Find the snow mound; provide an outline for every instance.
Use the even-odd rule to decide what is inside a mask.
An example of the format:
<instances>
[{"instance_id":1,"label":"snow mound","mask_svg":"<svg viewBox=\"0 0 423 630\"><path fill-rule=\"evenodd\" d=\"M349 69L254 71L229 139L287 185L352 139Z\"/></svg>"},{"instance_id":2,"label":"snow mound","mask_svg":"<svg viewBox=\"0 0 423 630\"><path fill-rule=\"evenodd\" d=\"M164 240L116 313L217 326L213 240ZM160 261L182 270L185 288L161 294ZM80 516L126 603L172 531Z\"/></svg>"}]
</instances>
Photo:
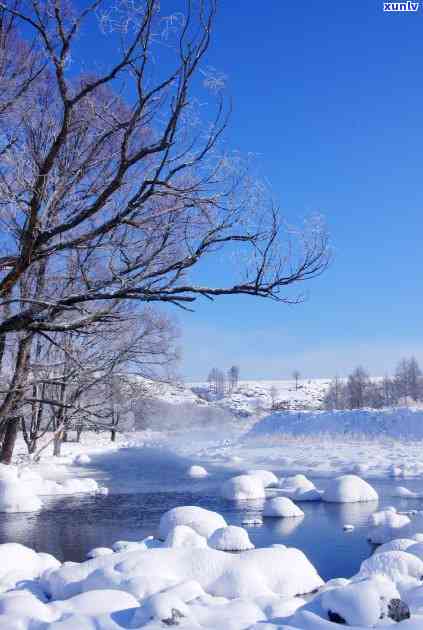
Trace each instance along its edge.
<instances>
[{"instance_id":1,"label":"snow mound","mask_svg":"<svg viewBox=\"0 0 423 630\"><path fill-rule=\"evenodd\" d=\"M74 460L74 464L79 465L84 465L92 463L90 457L86 454L79 454Z\"/></svg>"},{"instance_id":2,"label":"snow mound","mask_svg":"<svg viewBox=\"0 0 423 630\"><path fill-rule=\"evenodd\" d=\"M34 492L31 484L26 483L17 479L16 480L11 477L4 476L0 481L0 512L30 512L39 511L42 507L42 502Z\"/></svg>"},{"instance_id":3,"label":"snow mound","mask_svg":"<svg viewBox=\"0 0 423 630\"><path fill-rule=\"evenodd\" d=\"M106 547L98 547L90 550L86 555L87 558L90 559L102 556L111 554L113 553L113 549Z\"/></svg>"},{"instance_id":4,"label":"snow mound","mask_svg":"<svg viewBox=\"0 0 423 630\"><path fill-rule=\"evenodd\" d=\"M298 475L291 476L281 480L279 484L280 487L287 491L294 492L299 490L306 491L310 490L315 489L314 483L310 480L303 474L296 474Z\"/></svg>"},{"instance_id":5,"label":"snow mound","mask_svg":"<svg viewBox=\"0 0 423 630\"><path fill-rule=\"evenodd\" d=\"M267 487L278 486L279 482L278 478L273 472L265 470L257 469L251 469L253 470L248 470L245 474L249 476L255 476L262 480L263 487Z\"/></svg>"},{"instance_id":6,"label":"snow mound","mask_svg":"<svg viewBox=\"0 0 423 630\"><path fill-rule=\"evenodd\" d=\"M398 486L393 489L392 494L393 497L399 497L403 498L412 499L419 498L419 493L414 492L402 486Z\"/></svg>"},{"instance_id":7,"label":"snow mound","mask_svg":"<svg viewBox=\"0 0 423 630\"><path fill-rule=\"evenodd\" d=\"M0 593L16 588L16 584L36 579L47 570L57 570L61 565L54 557L49 554L43 553L37 553L33 550L18 543L5 543L0 545Z\"/></svg>"},{"instance_id":8,"label":"snow mound","mask_svg":"<svg viewBox=\"0 0 423 630\"><path fill-rule=\"evenodd\" d=\"M378 622L381 615L381 607L379 591L375 586L372 580L367 579L359 582L352 583L342 587L330 589L323 594L322 599L322 608L330 615L335 613L345 620L347 625L351 625L372 627Z\"/></svg>"},{"instance_id":9,"label":"snow mound","mask_svg":"<svg viewBox=\"0 0 423 630\"><path fill-rule=\"evenodd\" d=\"M380 574L387 576L394 582L400 581L405 577L410 577L415 578L420 581L423 575L423 561L416 556L406 551L390 551L382 553L376 554L365 560L361 565L358 576L365 577Z\"/></svg>"},{"instance_id":10,"label":"snow mound","mask_svg":"<svg viewBox=\"0 0 423 630\"><path fill-rule=\"evenodd\" d=\"M178 525L170 530L164 542L163 546L169 548L179 548L184 547L199 548L203 548L207 546L207 542L206 538L200 535L190 527L183 525Z\"/></svg>"},{"instance_id":11,"label":"snow mound","mask_svg":"<svg viewBox=\"0 0 423 630\"><path fill-rule=\"evenodd\" d=\"M423 561L423 542L413 542L415 543L407 547L406 552L415 555Z\"/></svg>"},{"instance_id":12,"label":"snow mound","mask_svg":"<svg viewBox=\"0 0 423 630\"><path fill-rule=\"evenodd\" d=\"M254 545L250 541L247 531L241 527L233 526L226 527L217 529L208 539L208 545L213 548L222 551L244 551L254 549Z\"/></svg>"},{"instance_id":13,"label":"snow mound","mask_svg":"<svg viewBox=\"0 0 423 630\"><path fill-rule=\"evenodd\" d=\"M287 497L274 497L266 501L263 512L263 515L267 517L294 518L304 518L304 512L297 506Z\"/></svg>"},{"instance_id":14,"label":"snow mound","mask_svg":"<svg viewBox=\"0 0 423 630\"><path fill-rule=\"evenodd\" d=\"M388 542L399 537L403 538L409 535L410 518L407 516L402 514L398 514L394 508L391 508L376 512L370 515L368 522L371 529L369 533L369 540L376 544L380 544Z\"/></svg>"},{"instance_id":15,"label":"snow mound","mask_svg":"<svg viewBox=\"0 0 423 630\"><path fill-rule=\"evenodd\" d=\"M172 529L179 525L185 525L189 527L202 537L207 538L217 529L228 526L225 519L218 513L195 506L182 506L171 509L161 516L159 527L159 534L161 539L165 540Z\"/></svg>"},{"instance_id":16,"label":"snow mound","mask_svg":"<svg viewBox=\"0 0 423 630\"><path fill-rule=\"evenodd\" d=\"M356 475L343 475L332 480L324 492L322 496L323 501L327 502L344 503L363 502L378 501L378 494L371 485Z\"/></svg>"},{"instance_id":17,"label":"snow mound","mask_svg":"<svg viewBox=\"0 0 423 630\"><path fill-rule=\"evenodd\" d=\"M227 480L222 487L222 495L225 499L232 500L246 500L265 499L265 493L263 483L259 476L252 475L239 475Z\"/></svg>"},{"instance_id":18,"label":"snow mound","mask_svg":"<svg viewBox=\"0 0 423 630\"><path fill-rule=\"evenodd\" d=\"M94 576L101 576L102 588L123 588L132 580L137 580L141 584L155 577L155 592L169 586L169 582L174 585L191 580L197 581L207 593L216 597L235 598L255 598L260 595L270 595L275 594L287 597L308 593L322 586L323 582L312 565L300 550L292 548L273 547L266 549L256 549L238 554L230 554L212 549L151 549L147 551L133 551L104 556L79 564L73 563L66 563L56 570L48 572L43 578L44 587L48 595L54 599L65 599L98 587L98 579L94 580Z\"/></svg>"},{"instance_id":19,"label":"snow mound","mask_svg":"<svg viewBox=\"0 0 423 630\"><path fill-rule=\"evenodd\" d=\"M322 492L316 489L316 488L312 481L302 474L299 474L294 476L288 477L280 481L279 486L279 493L292 499L299 502L314 501L320 501L322 498Z\"/></svg>"},{"instance_id":20,"label":"snow mound","mask_svg":"<svg viewBox=\"0 0 423 630\"><path fill-rule=\"evenodd\" d=\"M209 473L207 471L204 467L197 465L192 465L187 471L187 476L191 478L203 478L207 477Z\"/></svg>"},{"instance_id":21,"label":"snow mound","mask_svg":"<svg viewBox=\"0 0 423 630\"><path fill-rule=\"evenodd\" d=\"M380 545L374 552L374 554L382 553L390 551L407 551L410 546L416 544L415 540L407 538L398 538Z\"/></svg>"}]
</instances>

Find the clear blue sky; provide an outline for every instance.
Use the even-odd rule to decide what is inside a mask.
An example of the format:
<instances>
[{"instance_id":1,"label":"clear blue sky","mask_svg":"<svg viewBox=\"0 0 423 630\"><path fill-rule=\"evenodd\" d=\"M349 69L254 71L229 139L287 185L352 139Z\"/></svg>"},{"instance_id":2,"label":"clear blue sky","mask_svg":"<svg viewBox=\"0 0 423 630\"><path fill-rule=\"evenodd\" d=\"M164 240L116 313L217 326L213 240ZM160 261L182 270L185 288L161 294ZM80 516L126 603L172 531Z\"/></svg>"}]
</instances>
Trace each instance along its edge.
<instances>
[{"instance_id":1,"label":"clear blue sky","mask_svg":"<svg viewBox=\"0 0 423 630\"><path fill-rule=\"evenodd\" d=\"M295 368L307 377L342 375L361 363L374 374L390 373L401 356L414 354L423 362L423 214L422 163L423 125L423 2L417 14L383 14L383 0L359 0L350 3L337 0L269 0L265 2L222 0L207 62L228 76L228 90L233 100L233 112L226 138L228 147L256 154L261 175L267 179L284 213L292 221L318 211L325 215L334 251L334 261L324 276L307 284L308 301L294 307L248 298L222 298L213 303L199 301L193 314L177 312L182 333L182 374L189 379L204 379L212 366L226 368L235 363L240 365L243 378L287 378ZM101 50L87 32L91 58L107 57L111 50L104 39ZM207 268L207 275L220 284L222 266L217 262L214 269ZM170 12L174 4L162 8Z\"/></svg>"},{"instance_id":2,"label":"clear blue sky","mask_svg":"<svg viewBox=\"0 0 423 630\"><path fill-rule=\"evenodd\" d=\"M261 173L267 177L283 210L290 218L320 211L327 217L335 258L326 275L309 283L307 302L293 308L261 300L231 298L198 304L195 313L179 316L183 334L183 374L189 378L204 377L213 365L225 367L237 362L245 378L284 378L297 368L306 376L328 376L345 373L360 362L376 375L391 371L400 356L415 353L423 362L423 191L422 187L423 109L423 4L418 14L384 14L380 0L361 0L357 2L278 0L240 3L222 0L208 62L228 75L234 106L227 138L229 146L259 154Z\"/></svg>"}]
</instances>

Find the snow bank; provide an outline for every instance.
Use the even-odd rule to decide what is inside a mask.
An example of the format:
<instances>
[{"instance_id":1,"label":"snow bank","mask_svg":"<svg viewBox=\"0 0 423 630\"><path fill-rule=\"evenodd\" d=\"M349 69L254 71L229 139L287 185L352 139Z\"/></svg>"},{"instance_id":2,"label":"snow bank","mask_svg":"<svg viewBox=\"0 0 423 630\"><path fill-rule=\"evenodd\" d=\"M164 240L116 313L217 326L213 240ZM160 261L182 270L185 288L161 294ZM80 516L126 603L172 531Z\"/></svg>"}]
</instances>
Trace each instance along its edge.
<instances>
[{"instance_id":1,"label":"snow bank","mask_svg":"<svg viewBox=\"0 0 423 630\"><path fill-rule=\"evenodd\" d=\"M357 410L308 411L275 412L258 421L247 434L246 438L258 438L284 434L293 436L326 434L337 435L344 438L346 434L374 437L384 436L400 439L423 440L423 409L403 407L378 410L363 409Z\"/></svg>"},{"instance_id":2,"label":"snow bank","mask_svg":"<svg viewBox=\"0 0 423 630\"><path fill-rule=\"evenodd\" d=\"M263 515L267 517L294 518L304 518L304 512L297 506L287 497L274 497L266 501L263 512Z\"/></svg>"},{"instance_id":3,"label":"snow bank","mask_svg":"<svg viewBox=\"0 0 423 630\"><path fill-rule=\"evenodd\" d=\"M241 527L233 526L228 526L217 530L209 537L208 544L211 548L223 551L244 551L254 549L254 545L250 541L247 531Z\"/></svg>"},{"instance_id":4,"label":"snow bank","mask_svg":"<svg viewBox=\"0 0 423 630\"><path fill-rule=\"evenodd\" d=\"M32 485L24 482L19 481L19 479L6 479L4 478L0 480L0 512L28 512L39 511L42 507L42 502L34 492Z\"/></svg>"},{"instance_id":5,"label":"snow bank","mask_svg":"<svg viewBox=\"0 0 423 630\"><path fill-rule=\"evenodd\" d=\"M263 483L260 477L255 475L239 475L228 480L223 484L222 491L222 496L229 500L244 500L265 499L265 493Z\"/></svg>"},{"instance_id":6,"label":"snow bank","mask_svg":"<svg viewBox=\"0 0 423 630\"><path fill-rule=\"evenodd\" d=\"M38 472L28 467L24 467L20 469L16 466L10 466L0 465L0 512L28 512L39 511L43 506L40 496L53 495L70 495L84 493L107 493L107 489L100 487L94 479L88 478L68 478L61 482L45 478ZM81 454L80 458L81 462L87 463L86 456Z\"/></svg>"},{"instance_id":7,"label":"snow bank","mask_svg":"<svg viewBox=\"0 0 423 630\"><path fill-rule=\"evenodd\" d=\"M195 506L182 506L171 509L161 516L159 527L159 534L161 539L166 539L172 529L179 525L184 525L189 527L202 537L207 538L217 529L228 526L225 519L218 513Z\"/></svg>"},{"instance_id":8,"label":"snow bank","mask_svg":"<svg viewBox=\"0 0 423 630\"><path fill-rule=\"evenodd\" d=\"M344 475L331 480L322 496L323 501L327 502L346 503L361 502L378 501L378 494L366 481L355 475Z\"/></svg>"}]
</instances>

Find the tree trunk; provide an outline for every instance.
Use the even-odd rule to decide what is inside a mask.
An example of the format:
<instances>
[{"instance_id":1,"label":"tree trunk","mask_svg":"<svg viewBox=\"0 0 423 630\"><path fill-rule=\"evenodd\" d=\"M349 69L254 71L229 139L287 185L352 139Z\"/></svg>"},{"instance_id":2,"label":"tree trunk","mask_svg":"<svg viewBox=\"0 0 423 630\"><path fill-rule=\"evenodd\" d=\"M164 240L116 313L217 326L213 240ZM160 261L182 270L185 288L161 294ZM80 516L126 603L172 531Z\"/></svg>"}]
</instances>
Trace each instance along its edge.
<instances>
[{"instance_id":1,"label":"tree trunk","mask_svg":"<svg viewBox=\"0 0 423 630\"><path fill-rule=\"evenodd\" d=\"M18 426L20 419L16 414L21 399L23 395L23 390L22 386L27 377L30 351L32 339L32 334L20 339L15 367L9 390L0 408L0 422L5 428L3 441L1 449L0 458L0 463L10 464L12 457L18 431Z\"/></svg>"},{"instance_id":2,"label":"tree trunk","mask_svg":"<svg viewBox=\"0 0 423 630\"><path fill-rule=\"evenodd\" d=\"M17 436L20 419L18 418L12 418L14 419L9 419L6 428L3 441L0 459L0 463L9 465L12 460L13 452Z\"/></svg>"},{"instance_id":3,"label":"tree trunk","mask_svg":"<svg viewBox=\"0 0 423 630\"><path fill-rule=\"evenodd\" d=\"M63 433L61 430L55 437L54 440L54 445L53 456L59 457L61 454L62 439Z\"/></svg>"},{"instance_id":4,"label":"tree trunk","mask_svg":"<svg viewBox=\"0 0 423 630\"><path fill-rule=\"evenodd\" d=\"M111 432L111 441L114 442L116 441L116 430L112 429Z\"/></svg>"}]
</instances>

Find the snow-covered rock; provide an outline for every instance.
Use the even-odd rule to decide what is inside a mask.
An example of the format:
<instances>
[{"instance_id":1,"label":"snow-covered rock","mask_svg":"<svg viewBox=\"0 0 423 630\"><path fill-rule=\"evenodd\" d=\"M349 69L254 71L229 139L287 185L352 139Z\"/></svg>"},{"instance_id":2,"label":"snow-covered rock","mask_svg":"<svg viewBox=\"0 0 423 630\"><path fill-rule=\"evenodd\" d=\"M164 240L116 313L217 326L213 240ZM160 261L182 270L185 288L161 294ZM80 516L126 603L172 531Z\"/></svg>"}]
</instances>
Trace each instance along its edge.
<instances>
[{"instance_id":1,"label":"snow-covered rock","mask_svg":"<svg viewBox=\"0 0 423 630\"><path fill-rule=\"evenodd\" d=\"M258 469L251 469L244 474L251 476L255 476L261 479L263 487L275 487L279 485L279 480L277 476L271 471L264 470Z\"/></svg>"},{"instance_id":2,"label":"snow-covered rock","mask_svg":"<svg viewBox=\"0 0 423 630\"><path fill-rule=\"evenodd\" d=\"M207 542L206 538L200 535L190 527L183 525L178 525L170 530L163 544L163 547L172 548L188 547L195 548L203 548L207 546Z\"/></svg>"},{"instance_id":3,"label":"snow-covered rock","mask_svg":"<svg viewBox=\"0 0 423 630\"><path fill-rule=\"evenodd\" d=\"M209 473L208 472L204 467L197 465L192 465L187 471L187 476L191 478L203 478L207 477Z\"/></svg>"},{"instance_id":4,"label":"snow-covered rock","mask_svg":"<svg viewBox=\"0 0 423 630\"><path fill-rule=\"evenodd\" d=\"M263 483L259 476L251 475L239 475L227 480L222 487L222 495L225 499L232 500L246 500L265 499L265 492Z\"/></svg>"},{"instance_id":5,"label":"snow-covered rock","mask_svg":"<svg viewBox=\"0 0 423 630\"><path fill-rule=\"evenodd\" d=\"M322 496L323 501L328 502L345 503L378 501L378 494L370 484L356 475L343 475L330 481Z\"/></svg>"},{"instance_id":6,"label":"snow-covered rock","mask_svg":"<svg viewBox=\"0 0 423 630\"><path fill-rule=\"evenodd\" d=\"M287 497L274 497L266 501L263 512L263 515L267 517L292 518L300 518L304 517L304 512L297 506Z\"/></svg>"},{"instance_id":7,"label":"snow-covered rock","mask_svg":"<svg viewBox=\"0 0 423 630\"><path fill-rule=\"evenodd\" d=\"M376 544L380 544L388 542L396 538L404 538L409 536L410 524L410 518L407 516L402 514L398 514L394 508L390 508L388 509L376 512L370 515L368 522L370 527L369 536L369 540Z\"/></svg>"},{"instance_id":8,"label":"snow-covered rock","mask_svg":"<svg viewBox=\"0 0 423 630\"><path fill-rule=\"evenodd\" d=\"M225 519L218 513L195 506L182 506L171 509L161 516L159 527L159 534L161 539L165 540L172 529L179 525L185 525L189 527L202 537L207 538L217 529L228 526Z\"/></svg>"},{"instance_id":9,"label":"snow-covered rock","mask_svg":"<svg viewBox=\"0 0 423 630\"><path fill-rule=\"evenodd\" d=\"M241 527L233 526L228 526L226 527L217 529L208 539L208 545L212 548L222 551L244 551L254 549L254 545L250 541L247 531Z\"/></svg>"},{"instance_id":10,"label":"snow-covered rock","mask_svg":"<svg viewBox=\"0 0 423 630\"><path fill-rule=\"evenodd\" d=\"M323 594L322 599L322 605L330 620L340 623L345 623L349 626L363 626L372 627L378 622L381 614L380 598L378 590L374 586L371 580L367 579L356 583L352 583L342 587L330 589Z\"/></svg>"}]
</instances>

